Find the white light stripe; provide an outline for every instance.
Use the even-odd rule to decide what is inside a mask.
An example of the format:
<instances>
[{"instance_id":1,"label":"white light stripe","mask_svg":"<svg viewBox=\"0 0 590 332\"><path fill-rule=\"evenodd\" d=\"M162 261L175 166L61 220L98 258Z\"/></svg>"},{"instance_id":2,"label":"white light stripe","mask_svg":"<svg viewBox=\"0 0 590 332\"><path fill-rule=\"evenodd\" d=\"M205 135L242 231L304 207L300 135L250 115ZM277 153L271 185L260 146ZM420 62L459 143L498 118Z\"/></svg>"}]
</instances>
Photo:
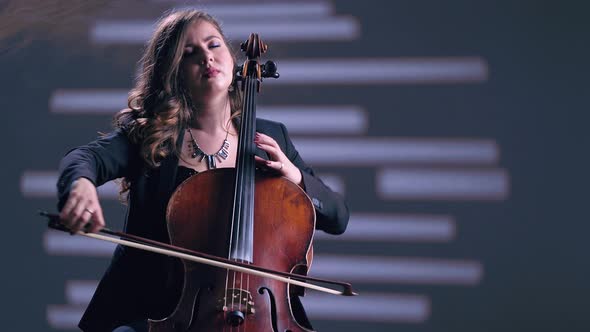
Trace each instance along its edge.
<instances>
[{"instance_id":1,"label":"white light stripe","mask_svg":"<svg viewBox=\"0 0 590 332\"><path fill-rule=\"evenodd\" d=\"M103 257L111 257L115 249L116 245L112 243L84 237L80 236L72 236L64 232L51 230L48 230L44 235L44 246L45 252L51 255L66 256L80 256Z\"/></svg>"},{"instance_id":2,"label":"white light stripe","mask_svg":"<svg viewBox=\"0 0 590 332\"><path fill-rule=\"evenodd\" d=\"M368 127L368 117L365 110L358 106L353 105L329 106L303 106L292 105L288 106L258 106L257 111L258 117L284 123L291 133L302 134L365 134ZM97 90L57 90L52 93L49 104L49 108L52 113L65 114L99 114L114 115L116 111L126 107L127 99L127 92L123 90Z\"/></svg>"},{"instance_id":3,"label":"white light stripe","mask_svg":"<svg viewBox=\"0 0 590 332\"><path fill-rule=\"evenodd\" d=\"M428 83L476 83L486 81L488 77L488 64L482 57L457 57L439 58L433 57L431 58L374 58L352 59L317 59L281 61L277 62L280 79L270 81L270 85L293 84L315 85L320 84L405 84Z\"/></svg>"},{"instance_id":4,"label":"white light stripe","mask_svg":"<svg viewBox=\"0 0 590 332\"><path fill-rule=\"evenodd\" d=\"M398 84L476 82L487 80L487 62L479 57L432 58L389 58L373 59L369 58L341 59L283 60L278 64L281 77L276 80L265 80L272 85L290 84L295 85L303 84L307 85L322 84L366 84L370 83L383 84L393 83ZM127 106L128 89L90 89L88 90L57 90L50 98L50 111L58 113L104 113L111 114Z\"/></svg>"},{"instance_id":5,"label":"white light stripe","mask_svg":"<svg viewBox=\"0 0 590 332\"><path fill-rule=\"evenodd\" d=\"M399 169L391 168L378 171L376 178L376 190L380 198L398 200L414 199L427 200L505 200L509 193L509 177L506 171L502 169Z\"/></svg>"},{"instance_id":6,"label":"white light stripe","mask_svg":"<svg viewBox=\"0 0 590 332\"><path fill-rule=\"evenodd\" d=\"M390 163L419 164L492 164L497 163L499 156L499 150L495 141L486 139L423 139L417 138L413 139L405 138L361 138L357 139L349 138L327 139L303 138L294 138L293 140L297 149L307 162L314 165L361 166L372 166Z\"/></svg>"},{"instance_id":7,"label":"white light stripe","mask_svg":"<svg viewBox=\"0 0 590 332\"><path fill-rule=\"evenodd\" d=\"M70 90L64 90L60 89L53 92L49 101L49 108L51 113L76 114L102 114L113 115L118 111L127 107L128 90L118 89L92 89Z\"/></svg>"},{"instance_id":8,"label":"white light stripe","mask_svg":"<svg viewBox=\"0 0 590 332\"><path fill-rule=\"evenodd\" d=\"M430 300L427 296L391 294L379 294L363 293L359 296L353 297L332 297L314 292L307 292L305 297L302 297L301 300L310 319L314 320L341 321L381 322L388 323L399 322L412 323L420 323L425 321L429 318L431 310Z\"/></svg>"},{"instance_id":9,"label":"white light stripe","mask_svg":"<svg viewBox=\"0 0 590 332\"><path fill-rule=\"evenodd\" d=\"M327 2L292 2L288 3L269 3L259 4L255 3L247 4L242 4L238 3L223 5L209 5L205 4L198 6L188 6L174 7L180 9L192 9L203 10L217 19L222 22L227 19L268 19L299 17L304 18L328 16L334 12L331 4ZM159 1L162 2L174 2L172 1Z\"/></svg>"},{"instance_id":10,"label":"white light stripe","mask_svg":"<svg viewBox=\"0 0 590 332\"><path fill-rule=\"evenodd\" d=\"M310 272L311 276L330 279L335 277L351 282L374 283L415 284L425 284L440 285L444 284L463 285L476 285L481 281L483 273L482 263L475 261L450 260L423 258L399 258L364 256L356 256L330 255L324 254L314 256L312 268Z\"/></svg>"},{"instance_id":11,"label":"white light stripe","mask_svg":"<svg viewBox=\"0 0 590 332\"><path fill-rule=\"evenodd\" d=\"M257 111L258 117L267 119L285 124L289 132L293 134L316 134L320 135L341 134L365 134L368 127L368 116L365 110L358 106L351 105L331 106L294 106L258 106Z\"/></svg>"},{"instance_id":12,"label":"white light stripe","mask_svg":"<svg viewBox=\"0 0 590 332\"><path fill-rule=\"evenodd\" d=\"M324 320L337 320L375 322L423 322L430 316L430 301L426 296L393 294L378 294L364 293L356 297L342 297L325 295L314 292L307 292L305 297L301 298L305 308L311 319ZM97 286L97 281L69 281L66 285L66 293L70 305L85 306L90 300ZM48 318L51 317L50 321L66 323L69 319L77 324L80 316L76 316L79 306L50 306L48 310Z\"/></svg>"},{"instance_id":13,"label":"white light stripe","mask_svg":"<svg viewBox=\"0 0 590 332\"><path fill-rule=\"evenodd\" d=\"M90 301L98 285L98 281L94 280L67 280L66 283L65 290L66 300L68 304L73 305L79 305L83 306L87 305Z\"/></svg>"},{"instance_id":14,"label":"white light stripe","mask_svg":"<svg viewBox=\"0 0 590 332\"><path fill-rule=\"evenodd\" d=\"M442 169L438 170L428 169L386 169L378 172L376 178L376 190L379 196L384 199L454 199L479 200L484 199L501 200L506 199L509 193L509 181L507 173L503 170L448 170ZM57 176L55 172L41 171L25 171L21 177L20 189L23 196L29 198L45 198L56 197L56 188ZM102 199L119 200L119 185L111 180L98 188L99 197ZM344 180L339 176L327 174L319 177L335 191L344 194L346 190ZM310 158L311 163L317 165L322 163Z\"/></svg>"},{"instance_id":15,"label":"white light stripe","mask_svg":"<svg viewBox=\"0 0 590 332\"><path fill-rule=\"evenodd\" d=\"M20 187L21 193L24 197L31 198L56 198L57 194L57 190L56 186L57 180L57 173L53 171L25 171L21 176ZM101 200L120 200L120 186L114 181L109 181L98 188L98 193ZM332 174L326 174L324 175L319 175L320 179L334 191L344 194L345 190L344 180L339 176Z\"/></svg>"},{"instance_id":16,"label":"white light stripe","mask_svg":"<svg viewBox=\"0 0 590 332\"><path fill-rule=\"evenodd\" d=\"M56 184L57 182L57 173L54 171L26 171L21 175L20 186L21 193L24 197L31 198L44 198L51 197L56 198L57 192ZM119 199L119 193L120 187L116 182L110 181L99 187L98 188L98 194L101 199Z\"/></svg>"},{"instance_id":17,"label":"white light stripe","mask_svg":"<svg viewBox=\"0 0 590 332\"><path fill-rule=\"evenodd\" d=\"M287 42L310 40L316 41L325 40L354 40L360 35L360 25L354 17L310 17L304 20L298 19L286 19L276 18L272 21L266 20L238 22L234 21L225 23L223 27L224 33L230 40L239 41L246 40L251 32L257 32L264 41L274 41ZM98 44L144 44L150 37L154 28L154 22L150 21L129 20L125 21L104 20L96 22L91 28L90 35L91 41Z\"/></svg>"},{"instance_id":18,"label":"white light stripe","mask_svg":"<svg viewBox=\"0 0 590 332\"><path fill-rule=\"evenodd\" d=\"M314 238L316 240L355 241L378 242L448 242L454 239L456 234L456 225L453 217L444 215L434 215L386 214L352 214L346 231L343 235L336 236L321 232L316 232Z\"/></svg>"},{"instance_id":19,"label":"white light stripe","mask_svg":"<svg viewBox=\"0 0 590 332\"><path fill-rule=\"evenodd\" d=\"M342 195L345 195L346 187L344 180L342 177L334 174L321 174L319 176L322 181L325 184L331 189L335 192L336 192Z\"/></svg>"},{"instance_id":20,"label":"white light stripe","mask_svg":"<svg viewBox=\"0 0 590 332\"><path fill-rule=\"evenodd\" d=\"M29 198L44 197L56 197L57 190L56 187L57 179L56 172L52 171L26 171L21 175L20 182L20 190L22 195Z\"/></svg>"},{"instance_id":21,"label":"white light stripe","mask_svg":"<svg viewBox=\"0 0 590 332\"><path fill-rule=\"evenodd\" d=\"M85 309L84 307L61 305L50 305L47 307L46 314L47 322L51 328L65 330L76 329Z\"/></svg>"}]
</instances>

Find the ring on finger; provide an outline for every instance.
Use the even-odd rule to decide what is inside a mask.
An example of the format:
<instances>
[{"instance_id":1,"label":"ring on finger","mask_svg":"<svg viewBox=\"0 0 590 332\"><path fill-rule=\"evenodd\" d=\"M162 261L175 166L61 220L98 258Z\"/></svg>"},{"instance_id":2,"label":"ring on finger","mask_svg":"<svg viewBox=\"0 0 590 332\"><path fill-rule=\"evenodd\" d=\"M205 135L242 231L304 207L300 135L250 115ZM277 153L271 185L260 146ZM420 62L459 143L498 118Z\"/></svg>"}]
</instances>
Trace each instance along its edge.
<instances>
[{"instance_id":1,"label":"ring on finger","mask_svg":"<svg viewBox=\"0 0 590 332\"><path fill-rule=\"evenodd\" d=\"M85 208L84 211L90 213L92 216L95 212L95 211L91 209L87 208Z\"/></svg>"},{"instance_id":2,"label":"ring on finger","mask_svg":"<svg viewBox=\"0 0 590 332\"><path fill-rule=\"evenodd\" d=\"M282 170L284 166L284 163L281 163L279 170Z\"/></svg>"}]
</instances>

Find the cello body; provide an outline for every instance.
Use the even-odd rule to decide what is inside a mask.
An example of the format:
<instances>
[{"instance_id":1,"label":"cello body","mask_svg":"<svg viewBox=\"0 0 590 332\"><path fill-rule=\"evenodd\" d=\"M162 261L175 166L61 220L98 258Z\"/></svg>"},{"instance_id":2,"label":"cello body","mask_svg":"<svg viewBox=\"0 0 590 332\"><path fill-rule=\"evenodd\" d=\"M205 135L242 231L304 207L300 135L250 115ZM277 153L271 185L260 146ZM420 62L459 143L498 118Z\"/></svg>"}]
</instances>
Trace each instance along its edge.
<instances>
[{"instance_id":1,"label":"cello body","mask_svg":"<svg viewBox=\"0 0 590 332\"><path fill-rule=\"evenodd\" d=\"M150 332L171 331L254 331L261 332L310 331L295 321L289 298L294 295L293 287L282 282L185 261L184 262L184 284L182 294L175 311L168 317L159 321L150 321ZM290 272L307 270L308 263L315 223L315 212L310 200L300 187L290 181L280 177L264 174L257 174L256 179L254 211L255 225L254 229L253 264L278 271ZM228 244L232 235L231 225L232 213L232 192L236 174L235 169L226 168L212 170L195 175L181 184L171 198L167 209L168 225L171 244L222 257L229 257ZM236 314L243 317L243 322L235 322Z\"/></svg>"}]
</instances>

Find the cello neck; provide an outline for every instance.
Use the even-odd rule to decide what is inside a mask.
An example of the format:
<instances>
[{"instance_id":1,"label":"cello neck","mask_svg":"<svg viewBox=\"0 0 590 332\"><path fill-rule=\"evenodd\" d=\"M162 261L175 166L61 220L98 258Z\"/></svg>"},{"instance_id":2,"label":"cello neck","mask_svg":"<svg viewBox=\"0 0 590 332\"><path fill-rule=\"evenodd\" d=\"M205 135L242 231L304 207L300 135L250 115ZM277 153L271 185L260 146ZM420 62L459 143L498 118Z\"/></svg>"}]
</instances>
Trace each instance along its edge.
<instances>
[{"instance_id":1,"label":"cello neck","mask_svg":"<svg viewBox=\"0 0 590 332\"><path fill-rule=\"evenodd\" d=\"M257 34L251 34L249 40L241 46L247 54L247 59L242 68L241 74L243 98L243 105L240 124L238 150L236 165L236 172L230 243L229 258L234 260L253 263L254 223L255 163L254 157L255 151L254 137L256 132L256 111L257 95L261 78L261 71L258 59L262 50L266 48L259 39Z\"/></svg>"}]
</instances>

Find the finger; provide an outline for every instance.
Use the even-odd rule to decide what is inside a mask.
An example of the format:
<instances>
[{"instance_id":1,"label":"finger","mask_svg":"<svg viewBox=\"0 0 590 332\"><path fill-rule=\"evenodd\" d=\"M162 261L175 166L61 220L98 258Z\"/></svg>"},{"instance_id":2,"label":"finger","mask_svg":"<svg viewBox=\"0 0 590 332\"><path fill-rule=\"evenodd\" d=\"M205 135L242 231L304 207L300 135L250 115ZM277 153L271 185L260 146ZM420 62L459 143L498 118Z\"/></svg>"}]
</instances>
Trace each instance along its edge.
<instances>
[{"instance_id":1,"label":"finger","mask_svg":"<svg viewBox=\"0 0 590 332\"><path fill-rule=\"evenodd\" d=\"M75 199L75 205L71 208L69 213L65 217L65 225L70 229L70 233L73 234L79 229L79 224L83 222L83 212L85 204L82 199Z\"/></svg>"},{"instance_id":2,"label":"finger","mask_svg":"<svg viewBox=\"0 0 590 332\"><path fill-rule=\"evenodd\" d=\"M84 207L80 215L75 221L73 225L70 229L72 233L76 233L82 230L89 222L92 217L92 210L85 208Z\"/></svg>"},{"instance_id":3,"label":"finger","mask_svg":"<svg viewBox=\"0 0 590 332\"><path fill-rule=\"evenodd\" d=\"M69 194L66 202L60 214L64 220L72 221L72 217L76 212L76 208L81 204L84 199L85 198L76 191L77 190L72 190Z\"/></svg>"},{"instance_id":4,"label":"finger","mask_svg":"<svg viewBox=\"0 0 590 332\"><path fill-rule=\"evenodd\" d=\"M255 162L257 167L262 171L266 172L270 170L270 169L267 163L269 161L267 160L257 156L255 156Z\"/></svg>"},{"instance_id":5,"label":"finger","mask_svg":"<svg viewBox=\"0 0 590 332\"><path fill-rule=\"evenodd\" d=\"M66 202L60 213L60 221L65 225L69 227L73 224L74 220L72 217L72 214L75 206L77 205L78 201L74 196L70 196Z\"/></svg>"},{"instance_id":6,"label":"finger","mask_svg":"<svg viewBox=\"0 0 590 332\"><path fill-rule=\"evenodd\" d=\"M255 157L254 155L255 161L258 166L262 166L266 167L266 164L267 160L255 155Z\"/></svg>"},{"instance_id":7,"label":"finger","mask_svg":"<svg viewBox=\"0 0 590 332\"><path fill-rule=\"evenodd\" d=\"M92 200L88 199L80 199L76 207L72 210L71 217L73 221L71 228L73 233L81 230L88 222L91 218L94 210L90 208L93 204Z\"/></svg>"},{"instance_id":8,"label":"finger","mask_svg":"<svg viewBox=\"0 0 590 332\"><path fill-rule=\"evenodd\" d=\"M258 142L272 146L275 148L280 148L278 144L275 139L269 136L262 133L257 132L256 136L255 137L255 142Z\"/></svg>"},{"instance_id":9,"label":"finger","mask_svg":"<svg viewBox=\"0 0 590 332\"><path fill-rule=\"evenodd\" d=\"M105 225L104 217L103 216L102 210L99 206L95 211L91 218L92 224L91 228L89 230L90 232L95 233L99 232Z\"/></svg>"},{"instance_id":10,"label":"finger","mask_svg":"<svg viewBox=\"0 0 590 332\"><path fill-rule=\"evenodd\" d=\"M283 173L284 167L284 163L283 163L279 161L267 161L267 166L272 169L280 173Z\"/></svg>"},{"instance_id":11,"label":"finger","mask_svg":"<svg viewBox=\"0 0 590 332\"><path fill-rule=\"evenodd\" d=\"M275 161L267 160L257 156L255 156L255 160L258 166L259 165L264 170L270 170L282 173L285 166L284 163L283 163L279 161Z\"/></svg>"},{"instance_id":12,"label":"finger","mask_svg":"<svg viewBox=\"0 0 590 332\"><path fill-rule=\"evenodd\" d=\"M257 147L268 153L271 158L277 160L281 159L281 155L282 151L277 147L275 147L269 144L259 142L255 144L257 145Z\"/></svg>"},{"instance_id":13,"label":"finger","mask_svg":"<svg viewBox=\"0 0 590 332\"><path fill-rule=\"evenodd\" d=\"M78 192L79 182L80 181L76 180L72 182L66 203L64 205L60 214L64 219L68 219L68 217L72 214L73 210L77 207L79 202L83 198Z\"/></svg>"}]
</instances>

